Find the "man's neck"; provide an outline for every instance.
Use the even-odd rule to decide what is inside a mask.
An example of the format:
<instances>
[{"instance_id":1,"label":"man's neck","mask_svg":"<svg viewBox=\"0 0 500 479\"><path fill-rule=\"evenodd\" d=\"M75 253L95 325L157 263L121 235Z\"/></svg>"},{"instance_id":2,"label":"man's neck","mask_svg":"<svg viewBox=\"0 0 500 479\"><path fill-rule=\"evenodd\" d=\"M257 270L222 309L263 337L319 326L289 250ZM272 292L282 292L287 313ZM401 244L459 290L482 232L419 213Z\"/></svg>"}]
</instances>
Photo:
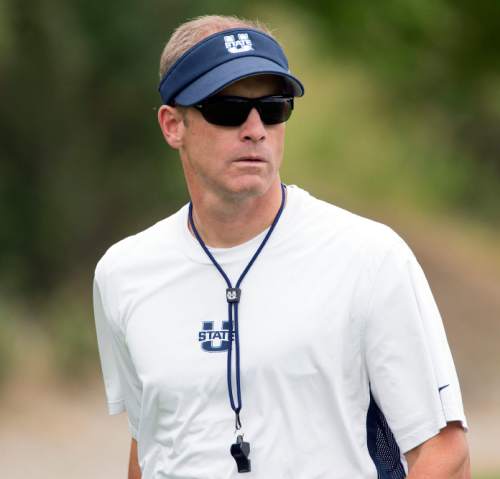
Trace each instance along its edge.
<instances>
[{"instance_id":1,"label":"man's neck","mask_svg":"<svg viewBox=\"0 0 500 479\"><path fill-rule=\"evenodd\" d=\"M262 196L248 197L239 201L227 202L211 195L203 195L192 199L193 205L193 220L199 234L207 246L218 248L226 248L235 246L243 243L258 235L271 225L280 207L282 198L280 180Z\"/></svg>"}]
</instances>

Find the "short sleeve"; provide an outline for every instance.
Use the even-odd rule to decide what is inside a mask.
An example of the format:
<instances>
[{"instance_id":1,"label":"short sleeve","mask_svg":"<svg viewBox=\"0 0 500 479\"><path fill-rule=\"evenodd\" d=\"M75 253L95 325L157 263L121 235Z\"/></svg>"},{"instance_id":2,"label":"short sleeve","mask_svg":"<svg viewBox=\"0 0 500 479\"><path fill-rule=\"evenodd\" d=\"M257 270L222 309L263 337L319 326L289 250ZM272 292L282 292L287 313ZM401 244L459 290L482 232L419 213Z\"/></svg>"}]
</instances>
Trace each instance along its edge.
<instances>
[{"instance_id":1,"label":"short sleeve","mask_svg":"<svg viewBox=\"0 0 500 479\"><path fill-rule=\"evenodd\" d=\"M367 311L364 335L366 362L372 395L383 414L402 452L406 452L434 436L451 421L461 421L463 427L467 429L458 379L440 314L425 276L412 252L403 240L397 237L383 259L373 282L373 288Z\"/></svg>"},{"instance_id":2,"label":"short sleeve","mask_svg":"<svg viewBox=\"0 0 500 479\"><path fill-rule=\"evenodd\" d=\"M128 416L128 427L132 436L137 439L141 399L141 385L127 347L124 335L117 321L112 318L105 303L105 297L96 275L93 286L93 303L98 347L107 402L108 414L113 415L126 411Z\"/></svg>"}]
</instances>

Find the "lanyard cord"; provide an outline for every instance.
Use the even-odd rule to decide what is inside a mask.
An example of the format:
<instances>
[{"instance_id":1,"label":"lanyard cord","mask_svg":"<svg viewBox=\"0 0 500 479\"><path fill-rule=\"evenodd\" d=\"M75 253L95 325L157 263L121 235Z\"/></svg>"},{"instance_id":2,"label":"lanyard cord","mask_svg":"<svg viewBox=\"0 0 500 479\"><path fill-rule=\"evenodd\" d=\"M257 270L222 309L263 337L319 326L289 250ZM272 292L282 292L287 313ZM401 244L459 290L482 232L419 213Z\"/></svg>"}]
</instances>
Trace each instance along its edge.
<instances>
[{"instance_id":1,"label":"lanyard cord","mask_svg":"<svg viewBox=\"0 0 500 479\"><path fill-rule=\"evenodd\" d=\"M237 281L236 286L233 288L230 280L225 272L215 259L201 238L194 224L192 212L192 201L189 205L189 223L197 240L204 251L227 283L226 298L228 304L229 334L229 346L227 358L227 379L230 403L236 417L235 422L236 430L241 429L241 423L239 415L242 407L240 380L240 362L239 339L238 316L238 308L241 292L239 288L244 278L267 242L273 231L282 213L285 203L285 185L281 183L282 198L280 207L265 237ZM233 319L233 307L234 309L235 343L236 363L236 381L238 406L235 406L233 395L231 378L232 374L232 364L231 357L232 353Z\"/></svg>"}]
</instances>

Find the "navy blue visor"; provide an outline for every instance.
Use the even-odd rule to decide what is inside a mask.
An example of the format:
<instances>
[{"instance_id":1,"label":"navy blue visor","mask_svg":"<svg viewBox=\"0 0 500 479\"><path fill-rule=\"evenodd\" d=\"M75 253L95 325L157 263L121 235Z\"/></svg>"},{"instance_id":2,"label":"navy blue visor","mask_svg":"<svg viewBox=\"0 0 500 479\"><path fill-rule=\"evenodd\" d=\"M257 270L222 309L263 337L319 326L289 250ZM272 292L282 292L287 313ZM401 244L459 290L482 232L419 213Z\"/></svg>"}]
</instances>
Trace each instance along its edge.
<instances>
[{"instance_id":1,"label":"navy blue visor","mask_svg":"<svg viewBox=\"0 0 500 479\"><path fill-rule=\"evenodd\" d=\"M185 52L172 66L165 74L160 83L159 88L160 95L164 104L175 104L183 106L190 106L198 103L238 80L252 76L266 74L278 75L284 79L286 87L283 93L293 96L303 96L304 88L301 82L289 72L287 59L281 47L275 40L265 33L251 29L234 28L213 34L205 38Z\"/></svg>"}]
</instances>

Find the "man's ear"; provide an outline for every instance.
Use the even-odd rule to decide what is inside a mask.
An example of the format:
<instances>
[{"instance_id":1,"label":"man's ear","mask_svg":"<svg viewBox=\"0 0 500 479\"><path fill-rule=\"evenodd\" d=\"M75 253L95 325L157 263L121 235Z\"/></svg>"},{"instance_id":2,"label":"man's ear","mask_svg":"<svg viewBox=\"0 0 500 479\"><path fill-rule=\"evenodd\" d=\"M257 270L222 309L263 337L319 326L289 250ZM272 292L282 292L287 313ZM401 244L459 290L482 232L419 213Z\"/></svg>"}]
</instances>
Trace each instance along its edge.
<instances>
[{"instance_id":1,"label":"man's ear","mask_svg":"<svg viewBox=\"0 0 500 479\"><path fill-rule=\"evenodd\" d=\"M180 109L167 105L162 105L158 110L158 120L160 128L167 143L174 149L178 149L182 146L185 127L184 118Z\"/></svg>"}]
</instances>

